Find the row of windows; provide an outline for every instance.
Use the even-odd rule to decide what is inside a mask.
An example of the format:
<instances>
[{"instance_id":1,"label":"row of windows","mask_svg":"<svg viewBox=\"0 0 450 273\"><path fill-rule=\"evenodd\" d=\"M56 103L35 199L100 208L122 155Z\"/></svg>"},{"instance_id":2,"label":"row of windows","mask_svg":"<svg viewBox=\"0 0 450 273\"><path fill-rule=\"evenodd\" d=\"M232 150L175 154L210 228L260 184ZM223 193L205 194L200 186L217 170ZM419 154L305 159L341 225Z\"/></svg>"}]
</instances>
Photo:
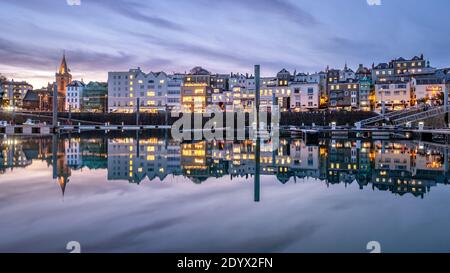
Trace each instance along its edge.
<instances>
[{"instance_id":1,"label":"row of windows","mask_svg":"<svg viewBox=\"0 0 450 273\"><path fill-rule=\"evenodd\" d=\"M383 95L384 92L384 95L391 95L392 92L395 95L407 95L407 91L400 91L396 90L398 91L392 91L394 92L388 91L379 91L378 93L379 95Z\"/></svg>"},{"instance_id":2,"label":"row of windows","mask_svg":"<svg viewBox=\"0 0 450 273\"><path fill-rule=\"evenodd\" d=\"M419 67L424 66L424 62L414 62L410 63L410 65L411 67L415 67L417 65ZM408 65L408 63L397 63L397 67L407 67Z\"/></svg>"},{"instance_id":3,"label":"row of windows","mask_svg":"<svg viewBox=\"0 0 450 273\"><path fill-rule=\"evenodd\" d=\"M307 107L305 106L312 107L314 106L317 107L317 104L313 104L313 102L308 102L307 106L306 104L301 105L301 104L300 102L296 102L296 107L302 107L300 106Z\"/></svg>"},{"instance_id":4,"label":"row of windows","mask_svg":"<svg viewBox=\"0 0 450 273\"><path fill-rule=\"evenodd\" d=\"M358 87L358 85L356 84L350 84L346 85L330 85L331 90L340 90L342 88L353 89L357 89Z\"/></svg>"},{"instance_id":5,"label":"row of windows","mask_svg":"<svg viewBox=\"0 0 450 273\"><path fill-rule=\"evenodd\" d=\"M407 87L407 85L405 84L398 84L393 86L395 87L393 88L400 89L406 89ZM381 84L380 89L390 89L390 85L386 84L382 85Z\"/></svg>"}]
</instances>

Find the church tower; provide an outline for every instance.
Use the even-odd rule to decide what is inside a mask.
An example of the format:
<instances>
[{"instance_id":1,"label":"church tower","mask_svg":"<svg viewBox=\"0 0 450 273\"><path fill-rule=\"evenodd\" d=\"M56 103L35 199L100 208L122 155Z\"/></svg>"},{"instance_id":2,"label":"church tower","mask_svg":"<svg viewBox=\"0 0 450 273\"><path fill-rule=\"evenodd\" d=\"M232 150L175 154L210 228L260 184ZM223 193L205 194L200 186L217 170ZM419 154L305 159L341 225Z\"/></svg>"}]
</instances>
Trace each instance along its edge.
<instances>
[{"instance_id":1,"label":"church tower","mask_svg":"<svg viewBox=\"0 0 450 273\"><path fill-rule=\"evenodd\" d=\"M70 71L68 68L66 60L65 53L64 52L63 57L59 70L55 75L56 79L56 83L58 88L58 93L63 96L65 97L66 95L66 87L71 83L72 79L72 74L71 76Z\"/></svg>"}]
</instances>

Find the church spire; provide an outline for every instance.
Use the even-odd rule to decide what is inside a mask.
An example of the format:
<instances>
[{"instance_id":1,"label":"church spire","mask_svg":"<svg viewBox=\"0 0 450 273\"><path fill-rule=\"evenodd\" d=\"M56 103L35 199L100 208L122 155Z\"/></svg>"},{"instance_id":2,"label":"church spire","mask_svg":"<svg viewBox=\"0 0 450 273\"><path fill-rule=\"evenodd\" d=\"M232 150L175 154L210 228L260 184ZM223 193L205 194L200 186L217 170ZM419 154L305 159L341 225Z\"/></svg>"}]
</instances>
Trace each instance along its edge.
<instances>
[{"instance_id":1,"label":"church spire","mask_svg":"<svg viewBox=\"0 0 450 273\"><path fill-rule=\"evenodd\" d=\"M65 52L64 50L63 57L59 70L59 74L65 74L69 72L66 60Z\"/></svg>"}]
</instances>

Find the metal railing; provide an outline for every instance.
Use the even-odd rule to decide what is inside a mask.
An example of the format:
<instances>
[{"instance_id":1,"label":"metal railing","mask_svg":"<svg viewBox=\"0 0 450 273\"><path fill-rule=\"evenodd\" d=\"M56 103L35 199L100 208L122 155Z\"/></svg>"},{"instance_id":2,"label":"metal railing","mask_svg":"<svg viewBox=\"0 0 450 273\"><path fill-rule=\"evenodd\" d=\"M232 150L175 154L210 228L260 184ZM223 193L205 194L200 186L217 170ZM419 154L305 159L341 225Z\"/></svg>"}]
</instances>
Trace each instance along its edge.
<instances>
[{"instance_id":1,"label":"metal railing","mask_svg":"<svg viewBox=\"0 0 450 273\"><path fill-rule=\"evenodd\" d=\"M441 115L449 112L450 108L450 106L438 106L440 107L435 107L429 110L415 114L400 118L393 121L394 125L403 125L405 124L423 120Z\"/></svg>"},{"instance_id":2,"label":"metal railing","mask_svg":"<svg viewBox=\"0 0 450 273\"><path fill-rule=\"evenodd\" d=\"M402 110L395 111L387 113L388 114L381 114L378 116L374 117L364 120L360 121L361 126L364 126L373 123L385 120L394 120L392 119L400 116L409 114L413 112L420 111L424 109L425 109L426 105L418 105L413 107L412 107Z\"/></svg>"}]
</instances>

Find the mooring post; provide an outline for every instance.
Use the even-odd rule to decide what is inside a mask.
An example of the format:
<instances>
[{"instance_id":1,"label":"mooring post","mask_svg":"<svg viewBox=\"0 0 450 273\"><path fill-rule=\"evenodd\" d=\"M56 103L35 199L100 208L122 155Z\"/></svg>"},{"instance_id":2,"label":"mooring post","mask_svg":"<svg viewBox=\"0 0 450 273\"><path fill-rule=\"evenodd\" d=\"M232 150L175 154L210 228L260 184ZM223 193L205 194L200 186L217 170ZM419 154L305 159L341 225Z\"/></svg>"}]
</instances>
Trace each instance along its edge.
<instances>
[{"instance_id":1,"label":"mooring post","mask_svg":"<svg viewBox=\"0 0 450 273\"><path fill-rule=\"evenodd\" d=\"M52 122L53 130L57 131L56 130L58 125L58 88L57 83L54 84L53 93L53 109Z\"/></svg>"},{"instance_id":2,"label":"mooring post","mask_svg":"<svg viewBox=\"0 0 450 273\"><path fill-rule=\"evenodd\" d=\"M260 127L259 121L260 101L260 65L255 65L254 69L255 75L255 107L256 111L255 115L256 127L257 134L259 135L259 125Z\"/></svg>"},{"instance_id":3,"label":"mooring post","mask_svg":"<svg viewBox=\"0 0 450 273\"><path fill-rule=\"evenodd\" d=\"M139 130L136 130L136 158L139 158L140 156L140 141Z\"/></svg>"},{"instance_id":4,"label":"mooring post","mask_svg":"<svg viewBox=\"0 0 450 273\"><path fill-rule=\"evenodd\" d=\"M260 138L259 134L260 126L259 114L260 110L260 65L255 65L254 69L255 75L255 106L256 114L255 112L256 129L256 133L255 160L255 169L254 190L254 202L260 202Z\"/></svg>"},{"instance_id":5,"label":"mooring post","mask_svg":"<svg viewBox=\"0 0 450 273\"><path fill-rule=\"evenodd\" d=\"M254 202L260 202L260 140L259 135L256 139L255 154L255 168L254 187Z\"/></svg>"},{"instance_id":6,"label":"mooring post","mask_svg":"<svg viewBox=\"0 0 450 273\"><path fill-rule=\"evenodd\" d=\"M54 133L52 137L52 163L53 179L57 179L57 171L58 167L57 163L58 149L58 137L56 133Z\"/></svg>"},{"instance_id":7,"label":"mooring post","mask_svg":"<svg viewBox=\"0 0 450 273\"><path fill-rule=\"evenodd\" d=\"M137 98L136 101L136 125L139 126L140 112L140 98Z\"/></svg>"},{"instance_id":8,"label":"mooring post","mask_svg":"<svg viewBox=\"0 0 450 273\"><path fill-rule=\"evenodd\" d=\"M168 109L168 105L166 103L165 108L165 124L166 126L169 125L168 122L168 111L169 113Z\"/></svg>"}]
</instances>

